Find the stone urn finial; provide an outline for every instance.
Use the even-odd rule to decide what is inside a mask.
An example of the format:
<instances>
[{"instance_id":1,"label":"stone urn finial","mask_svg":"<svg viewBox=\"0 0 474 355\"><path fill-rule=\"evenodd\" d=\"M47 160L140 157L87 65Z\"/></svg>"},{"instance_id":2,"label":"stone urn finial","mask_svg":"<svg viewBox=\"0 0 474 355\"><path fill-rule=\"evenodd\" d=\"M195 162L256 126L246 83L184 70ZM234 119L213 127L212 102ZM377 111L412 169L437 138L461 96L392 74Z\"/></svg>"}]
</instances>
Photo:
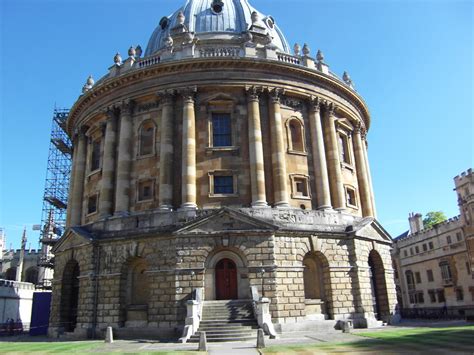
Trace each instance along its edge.
<instances>
[{"instance_id":1,"label":"stone urn finial","mask_svg":"<svg viewBox=\"0 0 474 355\"><path fill-rule=\"evenodd\" d=\"M143 52L143 51L140 45L136 45L138 46L135 49L136 53L136 57L139 58L140 58Z\"/></svg>"},{"instance_id":2,"label":"stone urn finial","mask_svg":"<svg viewBox=\"0 0 474 355\"><path fill-rule=\"evenodd\" d=\"M177 16L178 25L184 25L185 20L185 16L183 12L181 11L180 11Z\"/></svg>"},{"instance_id":3,"label":"stone urn finial","mask_svg":"<svg viewBox=\"0 0 474 355\"><path fill-rule=\"evenodd\" d=\"M309 56L310 52L310 50L309 46L305 43L302 50L303 51L303 55L308 56Z\"/></svg>"},{"instance_id":4,"label":"stone urn finial","mask_svg":"<svg viewBox=\"0 0 474 355\"><path fill-rule=\"evenodd\" d=\"M94 79L93 79L92 75L88 75L90 76L88 77L85 84L82 89L82 93L85 93L91 89L95 83Z\"/></svg>"},{"instance_id":5,"label":"stone urn finial","mask_svg":"<svg viewBox=\"0 0 474 355\"><path fill-rule=\"evenodd\" d=\"M254 11L253 11L251 15L252 24L254 24L254 25L259 23L260 22L260 18L258 12Z\"/></svg>"},{"instance_id":6,"label":"stone urn finial","mask_svg":"<svg viewBox=\"0 0 474 355\"><path fill-rule=\"evenodd\" d=\"M115 56L114 57L114 63L117 65L121 65L122 63L122 58L120 54L120 53L117 52Z\"/></svg>"},{"instance_id":7,"label":"stone urn finial","mask_svg":"<svg viewBox=\"0 0 474 355\"><path fill-rule=\"evenodd\" d=\"M132 46L128 49L128 53L129 57L134 58L136 55L136 49Z\"/></svg>"},{"instance_id":8,"label":"stone urn finial","mask_svg":"<svg viewBox=\"0 0 474 355\"><path fill-rule=\"evenodd\" d=\"M293 50L294 48L294 54L297 56L299 56L301 52L301 48L299 44L297 43L295 43Z\"/></svg>"},{"instance_id":9,"label":"stone urn finial","mask_svg":"<svg viewBox=\"0 0 474 355\"><path fill-rule=\"evenodd\" d=\"M318 50L317 55L317 61L323 63L324 61L324 55L321 50Z\"/></svg>"},{"instance_id":10,"label":"stone urn finial","mask_svg":"<svg viewBox=\"0 0 474 355\"><path fill-rule=\"evenodd\" d=\"M353 84L352 80L349 75L345 70L342 77L342 78L345 83L350 86L354 85Z\"/></svg>"}]
</instances>

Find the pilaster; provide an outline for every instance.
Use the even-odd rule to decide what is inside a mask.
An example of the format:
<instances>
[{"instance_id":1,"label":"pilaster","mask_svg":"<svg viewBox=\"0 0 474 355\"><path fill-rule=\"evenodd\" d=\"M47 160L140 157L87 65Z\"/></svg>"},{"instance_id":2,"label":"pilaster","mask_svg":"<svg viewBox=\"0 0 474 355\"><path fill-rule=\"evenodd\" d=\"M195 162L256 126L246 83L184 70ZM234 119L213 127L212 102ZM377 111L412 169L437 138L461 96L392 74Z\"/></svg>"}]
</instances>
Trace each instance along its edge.
<instances>
[{"instance_id":1,"label":"pilaster","mask_svg":"<svg viewBox=\"0 0 474 355\"><path fill-rule=\"evenodd\" d=\"M75 139L77 143L75 148L73 166L73 183L72 185L73 189L71 193L71 205L69 210L70 218L70 225L73 226L80 225L82 220L83 192L84 194L84 183L86 167L87 144L86 140L85 129L78 131Z\"/></svg>"},{"instance_id":2,"label":"pilaster","mask_svg":"<svg viewBox=\"0 0 474 355\"><path fill-rule=\"evenodd\" d=\"M359 126L355 128L354 133L354 152L356 164L357 176L359 189L360 193L362 212L363 217L373 216L371 196L368 176L367 175L367 168L364 151L365 148L362 143L361 132L362 128L359 123Z\"/></svg>"}]
</instances>

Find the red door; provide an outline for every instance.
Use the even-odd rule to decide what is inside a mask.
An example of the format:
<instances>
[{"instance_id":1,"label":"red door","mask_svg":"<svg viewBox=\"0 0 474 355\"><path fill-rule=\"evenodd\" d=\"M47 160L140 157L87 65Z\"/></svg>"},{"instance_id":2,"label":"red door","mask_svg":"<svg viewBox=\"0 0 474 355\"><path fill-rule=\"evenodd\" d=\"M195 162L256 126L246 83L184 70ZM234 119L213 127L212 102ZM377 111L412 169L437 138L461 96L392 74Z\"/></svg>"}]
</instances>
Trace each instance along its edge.
<instances>
[{"instance_id":1,"label":"red door","mask_svg":"<svg viewBox=\"0 0 474 355\"><path fill-rule=\"evenodd\" d=\"M217 263L216 268L216 300L238 299L237 280L237 269L235 264L232 260L228 259L222 259Z\"/></svg>"}]
</instances>

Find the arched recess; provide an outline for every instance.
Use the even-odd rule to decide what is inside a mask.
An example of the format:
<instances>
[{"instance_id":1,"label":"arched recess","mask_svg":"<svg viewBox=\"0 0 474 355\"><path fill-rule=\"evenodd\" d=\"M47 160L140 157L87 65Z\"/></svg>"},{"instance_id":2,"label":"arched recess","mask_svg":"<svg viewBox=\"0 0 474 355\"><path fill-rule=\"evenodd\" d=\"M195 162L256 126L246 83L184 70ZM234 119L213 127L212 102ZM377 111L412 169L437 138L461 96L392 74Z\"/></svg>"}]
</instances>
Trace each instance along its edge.
<instances>
[{"instance_id":1,"label":"arched recess","mask_svg":"<svg viewBox=\"0 0 474 355\"><path fill-rule=\"evenodd\" d=\"M15 267L11 267L9 268L8 268L5 274L5 278L6 280L10 280L15 281L16 279L16 272L17 268Z\"/></svg>"},{"instance_id":2,"label":"arched recess","mask_svg":"<svg viewBox=\"0 0 474 355\"><path fill-rule=\"evenodd\" d=\"M145 120L140 126L138 130L138 156L144 156L151 155L155 153L155 144L156 128L155 123L151 120Z\"/></svg>"},{"instance_id":3,"label":"arched recess","mask_svg":"<svg viewBox=\"0 0 474 355\"><path fill-rule=\"evenodd\" d=\"M389 306L387 288L385 278L385 271L382 259L380 255L376 250L372 250L369 255L368 261L371 291L372 299L373 311L377 319L387 321L390 315L390 310Z\"/></svg>"},{"instance_id":4,"label":"arched recess","mask_svg":"<svg viewBox=\"0 0 474 355\"><path fill-rule=\"evenodd\" d=\"M37 267L31 266L25 271L24 278L24 282L28 282L30 283L37 284L38 280L38 269Z\"/></svg>"},{"instance_id":5,"label":"arched recess","mask_svg":"<svg viewBox=\"0 0 474 355\"><path fill-rule=\"evenodd\" d=\"M291 117L293 118L288 119L286 123L287 134L288 140L288 152L306 152L305 141L304 125L301 120L295 117Z\"/></svg>"},{"instance_id":6,"label":"arched recess","mask_svg":"<svg viewBox=\"0 0 474 355\"><path fill-rule=\"evenodd\" d=\"M148 322L149 283L149 279L147 273L148 265L145 259L141 257L134 257L125 262L122 268L121 276L120 295L121 312L120 313L120 326L142 326Z\"/></svg>"},{"instance_id":7,"label":"arched recess","mask_svg":"<svg viewBox=\"0 0 474 355\"><path fill-rule=\"evenodd\" d=\"M329 318L332 313L332 290L330 278L329 264L325 256L320 252L309 252L304 256L303 261L304 270L303 273L306 308L306 316L322 315L326 318Z\"/></svg>"},{"instance_id":8,"label":"arched recess","mask_svg":"<svg viewBox=\"0 0 474 355\"><path fill-rule=\"evenodd\" d=\"M78 262L73 259L68 261L64 269L63 273L61 291L60 314L60 322L66 332L73 332L76 326L78 311L78 305L80 286L79 278L80 272L80 268Z\"/></svg>"},{"instance_id":9,"label":"arched recess","mask_svg":"<svg viewBox=\"0 0 474 355\"><path fill-rule=\"evenodd\" d=\"M219 282L216 283L216 277L219 277L218 273L222 273L223 268L229 269L231 275L232 273L231 265L234 264L236 269L235 269L237 288L237 299L246 299L250 298L250 285L247 276L248 271L247 266L247 262L245 258L239 250L235 248L231 248L227 249L217 249L210 253L205 263L206 270L204 283L205 291L205 300L216 300L223 292L218 292L216 286Z\"/></svg>"}]
</instances>

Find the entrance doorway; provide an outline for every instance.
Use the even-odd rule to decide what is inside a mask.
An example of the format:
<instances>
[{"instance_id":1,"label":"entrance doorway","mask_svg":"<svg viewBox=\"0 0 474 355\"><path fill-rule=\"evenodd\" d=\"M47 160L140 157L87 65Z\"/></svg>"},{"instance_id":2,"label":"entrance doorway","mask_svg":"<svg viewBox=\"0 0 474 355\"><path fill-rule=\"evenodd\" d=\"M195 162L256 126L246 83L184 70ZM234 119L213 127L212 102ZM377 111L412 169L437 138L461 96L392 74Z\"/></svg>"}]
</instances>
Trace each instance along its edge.
<instances>
[{"instance_id":1,"label":"entrance doorway","mask_svg":"<svg viewBox=\"0 0 474 355\"><path fill-rule=\"evenodd\" d=\"M66 264L64 271L62 283L60 316L61 322L66 332L71 332L75 329L77 321L79 292L79 279L80 271L78 263L73 259Z\"/></svg>"},{"instance_id":2,"label":"entrance doorway","mask_svg":"<svg viewBox=\"0 0 474 355\"><path fill-rule=\"evenodd\" d=\"M216 297L217 301L218 300L238 299L237 273L237 269L236 264L231 260L226 258L219 261L216 266L215 271Z\"/></svg>"}]
</instances>

